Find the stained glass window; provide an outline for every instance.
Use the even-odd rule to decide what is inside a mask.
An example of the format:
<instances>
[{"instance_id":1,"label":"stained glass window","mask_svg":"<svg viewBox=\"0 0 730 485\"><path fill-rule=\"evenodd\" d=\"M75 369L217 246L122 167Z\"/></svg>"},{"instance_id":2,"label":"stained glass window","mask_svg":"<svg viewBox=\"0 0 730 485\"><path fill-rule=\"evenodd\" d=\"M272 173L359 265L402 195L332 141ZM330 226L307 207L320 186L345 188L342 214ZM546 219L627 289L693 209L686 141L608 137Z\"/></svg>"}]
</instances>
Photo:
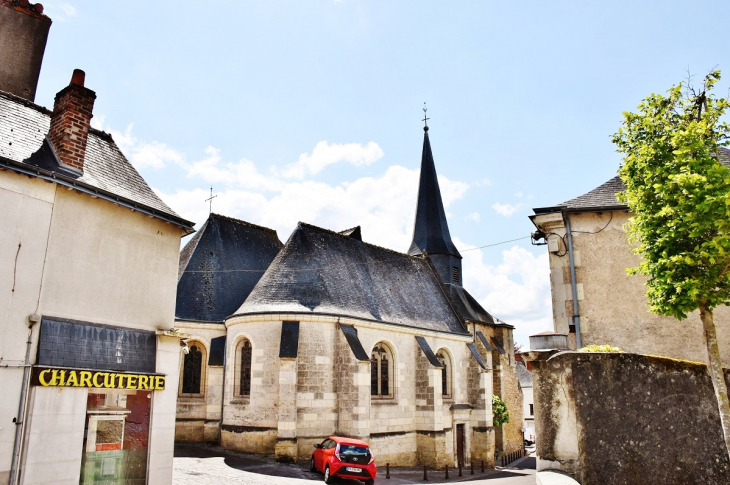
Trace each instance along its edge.
<instances>
[{"instance_id":1,"label":"stained glass window","mask_svg":"<svg viewBox=\"0 0 730 485\"><path fill-rule=\"evenodd\" d=\"M182 391L183 394L201 394L201 388L203 355L197 345L191 345L189 351L184 357Z\"/></svg>"},{"instance_id":2,"label":"stained glass window","mask_svg":"<svg viewBox=\"0 0 730 485\"><path fill-rule=\"evenodd\" d=\"M252 351L251 343L247 340L242 343L240 357L240 380L239 385L240 391L240 395L245 396L250 396L251 388L251 373Z\"/></svg>"}]
</instances>

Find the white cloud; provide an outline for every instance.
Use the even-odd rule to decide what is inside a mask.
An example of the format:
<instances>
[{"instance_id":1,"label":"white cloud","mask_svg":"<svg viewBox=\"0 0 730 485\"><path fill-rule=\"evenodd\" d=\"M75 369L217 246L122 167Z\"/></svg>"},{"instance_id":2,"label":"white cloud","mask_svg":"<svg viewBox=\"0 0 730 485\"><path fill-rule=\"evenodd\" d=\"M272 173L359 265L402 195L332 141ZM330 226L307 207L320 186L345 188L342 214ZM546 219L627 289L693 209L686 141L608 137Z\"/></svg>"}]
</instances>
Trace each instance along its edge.
<instances>
[{"instance_id":1,"label":"white cloud","mask_svg":"<svg viewBox=\"0 0 730 485\"><path fill-rule=\"evenodd\" d=\"M494 183L488 178L484 178L484 179L474 182L473 185L479 187L491 186Z\"/></svg>"},{"instance_id":2,"label":"white cloud","mask_svg":"<svg viewBox=\"0 0 730 485\"><path fill-rule=\"evenodd\" d=\"M346 184L332 185L313 180L299 181L278 181L277 192L266 195L260 190L240 184L232 184L217 192L218 196L213 203L213 211L276 229L284 242L300 220L334 230L342 230L358 225L362 227L364 239L368 242L403 252L407 250L412 234L413 210L396 210L400 208L415 208L418 180L418 171L392 165L379 177L363 177ZM191 190L179 190L173 193L157 192L163 200L182 216L199 223L207 219L208 207L204 201L210 195L205 188ZM442 191L443 199L456 200L463 192L461 185L445 179ZM232 170L239 168L240 164L230 164ZM255 169L252 162L245 161Z\"/></svg>"},{"instance_id":3,"label":"white cloud","mask_svg":"<svg viewBox=\"0 0 730 485\"><path fill-rule=\"evenodd\" d=\"M506 204L496 203L492 205L493 209L500 214L506 217L509 217L521 208L523 204L517 204L515 205L511 204Z\"/></svg>"},{"instance_id":4,"label":"white cloud","mask_svg":"<svg viewBox=\"0 0 730 485\"><path fill-rule=\"evenodd\" d=\"M48 3L44 2L44 13L55 21L59 21L63 22L68 20L72 17L76 16L76 11L75 7L68 3Z\"/></svg>"},{"instance_id":5,"label":"white cloud","mask_svg":"<svg viewBox=\"0 0 730 485\"><path fill-rule=\"evenodd\" d=\"M480 213L478 212L474 212L466 216L467 221L468 220L471 220L477 222L481 221L480 220Z\"/></svg>"},{"instance_id":6,"label":"white cloud","mask_svg":"<svg viewBox=\"0 0 730 485\"><path fill-rule=\"evenodd\" d=\"M522 191L519 191L515 193L515 196L519 198L523 197L523 195L524 195Z\"/></svg>"},{"instance_id":7,"label":"white cloud","mask_svg":"<svg viewBox=\"0 0 730 485\"><path fill-rule=\"evenodd\" d=\"M275 170L268 174L261 172L253 161L245 159L227 163L219 149L209 146L200 160L188 162L180 152L160 142L140 142L132 133L131 123L124 132L111 131L117 143L137 167L158 168L162 167L183 172L186 177L204 182L205 187L171 192L156 191L165 202L183 217L201 224L208 216L208 184L215 184L218 188L212 211L276 229L280 238L285 242L299 220L334 230L341 230L358 225L362 227L364 239L368 242L399 251L406 251L412 236L412 226L418 187L419 171L395 165L388 167L381 175L329 184L311 178L329 164L345 161L356 165L369 164L383 156L380 148L373 141L364 147L358 144L334 145L323 142L317 144L311 155L302 155L297 162L286 168L299 179L292 179ZM495 267L483 263L483 249L463 252L465 285L487 310L495 316L515 326L516 341L527 345L527 336L552 328L550 287L547 255L536 256L522 248L516 246L502 252L502 262ZM466 194L469 184L439 176L439 183L445 208ZM466 217L478 222L481 214L475 212ZM457 247L473 247L456 239ZM104 116L98 116L98 126L104 126Z\"/></svg>"},{"instance_id":8,"label":"white cloud","mask_svg":"<svg viewBox=\"0 0 730 485\"><path fill-rule=\"evenodd\" d=\"M529 346L529 336L544 331L553 329L552 314L552 303L549 274L550 273L547 253L536 256L527 250L514 245L511 249L502 251L502 262L496 266L487 266L483 260L483 250L468 251L463 253L463 271L464 285L489 313L515 327L515 341ZM457 247L471 247L456 238Z\"/></svg>"},{"instance_id":9,"label":"white cloud","mask_svg":"<svg viewBox=\"0 0 730 485\"><path fill-rule=\"evenodd\" d=\"M348 162L356 166L369 165L383 157L384 153L377 143L371 142L364 146L358 143L336 144L330 144L326 141L320 141L315 147L311 154L303 153L296 162L284 168L282 175L288 178L303 178L307 175L317 174L329 165L341 162Z\"/></svg>"}]
</instances>

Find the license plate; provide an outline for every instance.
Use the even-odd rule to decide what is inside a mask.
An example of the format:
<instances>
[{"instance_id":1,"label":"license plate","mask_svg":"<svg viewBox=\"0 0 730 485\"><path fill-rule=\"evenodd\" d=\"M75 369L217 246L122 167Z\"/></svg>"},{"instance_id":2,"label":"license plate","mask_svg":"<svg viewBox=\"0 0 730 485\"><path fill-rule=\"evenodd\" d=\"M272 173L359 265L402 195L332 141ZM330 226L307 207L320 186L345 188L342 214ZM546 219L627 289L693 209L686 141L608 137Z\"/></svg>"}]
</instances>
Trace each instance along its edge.
<instances>
[{"instance_id":1,"label":"license plate","mask_svg":"<svg viewBox=\"0 0 730 485\"><path fill-rule=\"evenodd\" d=\"M361 469L359 468L350 467L346 467L346 471L351 472L360 473L361 471Z\"/></svg>"}]
</instances>

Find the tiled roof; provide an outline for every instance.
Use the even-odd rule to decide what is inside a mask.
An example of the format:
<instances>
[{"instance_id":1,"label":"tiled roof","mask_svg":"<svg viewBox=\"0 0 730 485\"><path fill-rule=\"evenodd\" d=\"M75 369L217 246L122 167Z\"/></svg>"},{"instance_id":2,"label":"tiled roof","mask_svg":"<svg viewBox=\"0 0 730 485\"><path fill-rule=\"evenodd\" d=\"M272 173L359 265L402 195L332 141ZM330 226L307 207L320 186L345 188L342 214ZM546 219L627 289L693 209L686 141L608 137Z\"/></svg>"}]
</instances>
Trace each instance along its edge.
<instances>
[{"instance_id":1,"label":"tiled roof","mask_svg":"<svg viewBox=\"0 0 730 485\"><path fill-rule=\"evenodd\" d=\"M184 248L181 253L177 293L176 318L199 321L220 322L233 313L243 303L278 253L282 246L275 230L216 214L211 214L206 222Z\"/></svg>"},{"instance_id":2,"label":"tiled roof","mask_svg":"<svg viewBox=\"0 0 730 485\"><path fill-rule=\"evenodd\" d=\"M155 213L161 213L170 217L182 225L192 228L192 223L181 218L156 195L122 153L115 143L110 134L92 128L89 130L83 175L74 177L77 184L102 191L150 209ZM0 158L31 167L27 160L42 147L50 125L50 111L24 99L5 92L0 91ZM51 174L68 177L70 173L59 166L54 170L50 170ZM47 164L34 166L49 171L51 166Z\"/></svg>"},{"instance_id":3,"label":"tiled roof","mask_svg":"<svg viewBox=\"0 0 730 485\"><path fill-rule=\"evenodd\" d=\"M425 131L419 180L419 185L413 239L407 254L414 255L420 255L424 251L432 255L452 255L460 260L461 256L451 239L440 190L429 138L428 131Z\"/></svg>"},{"instance_id":4,"label":"tiled roof","mask_svg":"<svg viewBox=\"0 0 730 485\"><path fill-rule=\"evenodd\" d=\"M434 268L426 258L410 256L362 242L353 238L300 222L285 245L236 314L245 315L268 313L296 313L343 316L463 335L467 333L462 321L452 307Z\"/></svg>"},{"instance_id":5,"label":"tiled roof","mask_svg":"<svg viewBox=\"0 0 730 485\"><path fill-rule=\"evenodd\" d=\"M449 283L445 285L449 290L453 301L457 309L463 318L469 321L473 321L490 325L510 326L489 314L468 291L461 286Z\"/></svg>"},{"instance_id":6,"label":"tiled roof","mask_svg":"<svg viewBox=\"0 0 730 485\"><path fill-rule=\"evenodd\" d=\"M516 361L516 368L519 382L521 388L529 388L533 387L533 383L531 371L527 370L525 363L521 361Z\"/></svg>"},{"instance_id":7,"label":"tiled roof","mask_svg":"<svg viewBox=\"0 0 730 485\"><path fill-rule=\"evenodd\" d=\"M582 195L552 207L547 208L535 209L535 213L558 211L562 209L587 210L614 207L627 207L617 200L616 194L623 191L626 188L619 176L615 176L608 181L596 188ZM726 166L730 167L730 150L724 148L720 148L720 161Z\"/></svg>"}]
</instances>

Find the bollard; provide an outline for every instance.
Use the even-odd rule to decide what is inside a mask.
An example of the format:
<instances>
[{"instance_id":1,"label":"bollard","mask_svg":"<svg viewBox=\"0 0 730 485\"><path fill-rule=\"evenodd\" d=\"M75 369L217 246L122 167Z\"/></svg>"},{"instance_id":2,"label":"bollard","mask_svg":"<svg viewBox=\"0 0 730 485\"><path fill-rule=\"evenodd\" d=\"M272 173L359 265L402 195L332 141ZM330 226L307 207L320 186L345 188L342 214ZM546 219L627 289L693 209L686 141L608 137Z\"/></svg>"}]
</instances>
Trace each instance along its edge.
<instances>
[{"instance_id":1,"label":"bollard","mask_svg":"<svg viewBox=\"0 0 730 485\"><path fill-rule=\"evenodd\" d=\"M484 460L481 460L481 473L484 473L485 469L484 464Z\"/></svg>"},{"instance_id":2,"label":"bollard","mask_svg":"<svg viewBox=\"0 0 730 485\"><path fill-rule=\"evenodd\" d=\"M386 463L386 479L390 479L390 474L389 465L390 467L389 463Z\"/></svg>"},{"instance_id":3,"label":"bollard","mask_svg":"<svg viewBox=\"0 0 730 485\"><path fill-rule=\"evenodd\" d=\"M424 475L423 480L426 481L428 480L427 475L427 469L425 463L424 465L424 470L423 468Z\"/></svg>"},{"instance_id":4,"label":"bollard","mask_svg":"<svg viewBox=\"0 0 730 485\"><path fill-rule=\"evenodd\" d=\"M471 473L469 474L474 475L474 466L473 459L470 464Z\"/></svg>"},{"instance_id":5,"label":"bollard","mask_svg":"<svg viewBox=\"0 0 730 485\"><path fill-rule=\"evenodd\" d=\"M458 462L458 476L461 477L462 475L462 463L460 462Z\"/></svg>"},{"instance_id":6,"label":"bollard","mask_svg":"<svg viewBox=\"0 0 730 485\"><path fill-rule=\"evenodd\" d=\"M445 479L449 480L448 466L447 464L445 467Z\"/></svg>"}]
</instances>

